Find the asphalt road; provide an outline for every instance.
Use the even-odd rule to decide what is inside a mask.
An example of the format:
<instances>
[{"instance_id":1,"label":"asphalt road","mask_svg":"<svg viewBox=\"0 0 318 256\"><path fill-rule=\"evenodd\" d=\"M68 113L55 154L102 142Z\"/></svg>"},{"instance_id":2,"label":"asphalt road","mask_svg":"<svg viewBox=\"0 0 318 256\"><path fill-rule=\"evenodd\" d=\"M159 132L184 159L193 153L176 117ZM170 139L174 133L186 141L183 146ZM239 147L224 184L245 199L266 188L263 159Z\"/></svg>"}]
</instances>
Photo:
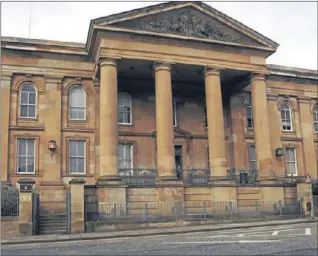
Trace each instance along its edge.
<instances>
[{"instance_id":1,"label":"asphalt road","mask_svg":"<svg viewBox=\"0 0 318 256\"><path fill-rule=\"evenodd\" d=\"M1 251L1 255L98 255L180 255L184 256L189 255L287 255L318 256L317 235L317 223L309 223L307 224L298 224L245 229L241 229L174 235L169 235L146 237L111 239L105 239L89 241L77 241L39 244L19 245L12 245L2 246Z\"/></svg>"}]
</instances>

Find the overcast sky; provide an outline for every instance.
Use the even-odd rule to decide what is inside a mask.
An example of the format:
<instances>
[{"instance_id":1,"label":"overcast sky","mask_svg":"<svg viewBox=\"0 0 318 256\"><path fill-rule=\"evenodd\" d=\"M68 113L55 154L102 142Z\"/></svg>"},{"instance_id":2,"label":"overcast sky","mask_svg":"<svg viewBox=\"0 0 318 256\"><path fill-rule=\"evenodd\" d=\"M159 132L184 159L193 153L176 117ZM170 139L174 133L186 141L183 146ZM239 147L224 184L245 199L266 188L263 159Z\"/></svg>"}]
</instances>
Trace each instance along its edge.
<instances>
[{"instance_id":1,"label":"overcast sky","mask_svg":"<svg viewBox=\"0 0 318 256\"><path fill-rule=\"evenodd\" d=\"M206 3L266 36L280 44L279 48L275 54L268 58L268 63L282 65L304 68L317 69L317 2L216 2L206 2ZM79 42L86 42L87 34L90 20L96 18L150 5L159 3L161 2L131 2L34 2L30 3L26 2L9 2L1 3L1 36L29 37L29 24L31 24L30 38L64 41ZM30 21L30 6L32 6L31 10L31 23Z\"/></svg>"}]
</instances>

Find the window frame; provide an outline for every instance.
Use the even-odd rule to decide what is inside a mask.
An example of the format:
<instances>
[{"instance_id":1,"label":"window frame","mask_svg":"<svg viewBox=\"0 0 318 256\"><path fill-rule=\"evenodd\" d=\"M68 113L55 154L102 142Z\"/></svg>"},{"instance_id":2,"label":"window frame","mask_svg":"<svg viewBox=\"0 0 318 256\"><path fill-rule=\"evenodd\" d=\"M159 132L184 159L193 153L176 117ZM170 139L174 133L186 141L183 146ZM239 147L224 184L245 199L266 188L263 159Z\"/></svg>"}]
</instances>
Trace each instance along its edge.
<instances>
[{"instance_id":1,"label":"window frame","mask_svg":"<svg viewBox=\"0 0 318 256\"><path fill-rule=\"evenodd\" d=\"M286 102L282 102L284 103L281 103L280 107L281 123L281 128L283 132L292 132L294 131L293 120L293 112L292 108L290 104ZM283 119L283 110L285 113L289 113L290 118L289 123L290 121L290 130L286 129L284 129L284 120L288 120L286 119L287 118ZM283 109L283 106L287 106L289 108L287 109ZM286 117L286 114L285 115Z\"/></svg>"},{"instance_id":2,"label":"window frame","mask_svg":"<svg viewBox=\"0 0 318 256\"><path fill-rule=\"evenodd\" d=\"M251 143L252 144L248 144L248 155L249 167L251 170L257 170L257 159L256 150L256 145ZM250 150L253 146L254 150L255 159L252 159L251 157ZM255 169L252 168L253 163L255 163L255 167L256 167Z\"/></svg>"},{"instance_id":3,"label":"window frame","mask_svg":"<svg viewBox=\"0 0 318 256\"><path fill-rule=\"evenodd\" d=\"M69 139L67 140L68 152L68 170L67 170L69 175L86 175L87 173L87 141L84 139ZM71 148L70 146L71 142L84 142L84 157L80 156L71 156ZM76 172L72 172L71 169L71 158L83 158L84 160L84 172L82 173ZM78 149L77 150L78 152Z\"/></svg>"},{"instance_id":4,"label":"window frame","mask_svg":"<svg viewBox=\"0 0 318 256\"><path fill-rule=\"evenodd\" d=\"M315 104L313 107L313 118L314 132L317 136L318 134L318 104Z\"/></svg>"},{"instance_id":5,"label":"window frame","mask_svg":"<svg viewBox=\"0 0 318 256\"><path fill-rule=\"evenodd\" d=\"M286 173L285 171L286 176L298 176L298 169L297 152L297 148L292 146L286 146L284 147L285 155L285 167ZM288 163L294 163L295 167L295 174L289 174L288 172L288 168L287 170ZM288 161L287 158L287 150L293 150L294 158L296 160L292 161Z\"/></svg>"},{"instance_id":6,"label":"window frame","mask_svg":"<svg viewBox=\"0 0 318 256\"><path fill-rule=\"evenodd\" d=\"M207 104L204 104L204 116L205 128L208 128L207 111Z\"/></svg>"},{"instance_id":7,"label":"window frame","mask_svg":"<svg viewBox=\"0 0 318 256\"><path fill-rule=\"evenodd\" d=\"M36 164L36 138L28 138L18 137L17 140L17 146L16 163L16 172L18 175L22 175L27 174L25 175L35 174ZM20 146L19 140L20 142L21 140L25 140L28 141L33 140L33 146L34 150L33 155L33 172L19 172L19 165L20 161L19 160L20 156L19 152ZM25 157L27 159L29 157L27 153L26 155L21 155L21 157ZM26 145L26 152L28 148Z\"/></svg>"},{"instance_id":8,"label":"window frame","mask_svg":"<svg viewBox=\"0 0 318 256\"><path fill-rule=\"evenodd\" d=\"M172 107L173 123L173 127L177 127L178 126L177 117L177 109L176 100L174 99L172 99Z\"/></svg>"},{"instance_id":9,"label":"window frame","mask_svg":"<svg viewBox=\"0 0 318 256\"><path fill-rule=\"evenodd\" d=\"M68 120L73 121L86 121L87 119L87 95L85 90L81 84L76 84L78 85L74 85L69 89L68 98ZM83 98L84 104L84 106L71 106L71 101L72 91L76 89L78 89L82 90L84 99ZM84 109L84 117L82 118L72 118L71 115L71 108Z\"/></svg>"},{"instance_id":10,"label":"window frame","mask_svg":"<svg viewBox=\"0 0 318 256\"><path fill-rule=\"evenodd\" d=\"M254 130L254 123L253 110L252 105L247 105L246 108L246 115L247 129L252 130ZM251 121L252 126L250 128L249 125L249 118ZM252 116L249 116L249 112L251 115ZM250 112L249 111L250 109Z\"/></svg>"},{"instance_id":11,"label":"window frame","mask_svg":"<svg viewBox=\"0 0 318 256\"><path fill-rule=\"evenodd\" d=\"M117 97L118 102L117 102L118 118L117 123L120 125L132 125L132 99L130 95L128 93L122 92L123 93L119 93ZM123 96L127 96L129 100L129 109L130 107L129 114L130 122L124 123L119 122L119 109L120 97ZM122 112L124 113L128 113L128 111L126 112Z\"/></svg>"},{"instance_id":12,"label":"window frame","mask_svg":"<svg viewBox=\"0 0 318 256\"><path fill-rule=\"evenodd\" d=\"M130 167L128 168L124 168L124 170L126 169L130 169L131 174L133 170L132 170L134 166L134 154L133 156L134 148L133 150L134 145L133 143L119 142L118 145L118 169L121 170L123 170L120 167L120 161L124 161L127 162L127 160L122 160L122 158L120 158L119 151L119 149L120 145L129 146L130 148L130 157L131 155L130 163ZM126 152L126 150L123 151Z\"/></svg>"},{"instance_id":13,"label":"window frame","mask_svg":"<svg viewBox=\"0 0 318 256\"><path fill-rule=\"evenodd\" d=\"M36 119L37 117L37 102L38 92L36 87L33 83L29 82L24 82L21 86L19 92L19 118L22 119ZM26 103L28 104L22 103L22 96L23 88L27 85L32 86L35 91L35 102L36 103L32 104ZM30 117L31 116L21 116L21 110L22 106L28 106L26 107L33 106L34 106L35 110L34 112L34 116ZM28 102L29 100L29 96L30 92L26 92L28 93Z\"/></svg>"}]
</instances>

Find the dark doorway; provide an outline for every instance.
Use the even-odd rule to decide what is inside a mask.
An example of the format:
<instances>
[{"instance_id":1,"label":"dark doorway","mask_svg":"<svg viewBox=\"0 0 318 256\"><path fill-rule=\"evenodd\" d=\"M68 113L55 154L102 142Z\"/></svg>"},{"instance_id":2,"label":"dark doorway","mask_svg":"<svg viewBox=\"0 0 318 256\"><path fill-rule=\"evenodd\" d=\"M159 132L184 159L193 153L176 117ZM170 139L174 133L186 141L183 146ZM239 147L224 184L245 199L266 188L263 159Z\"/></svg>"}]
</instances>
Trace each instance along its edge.
<instances>
[{"instance_id":1,"label":"dark doorway","mask_svg":"<svg viewBox=\"0 0 318 256\"><path fill-rule=\"evenodd\" d=\"M175 145L175 160L176 172L178 179L182 180L182 146L180 145Z\"/></svg>"}]
</instances>

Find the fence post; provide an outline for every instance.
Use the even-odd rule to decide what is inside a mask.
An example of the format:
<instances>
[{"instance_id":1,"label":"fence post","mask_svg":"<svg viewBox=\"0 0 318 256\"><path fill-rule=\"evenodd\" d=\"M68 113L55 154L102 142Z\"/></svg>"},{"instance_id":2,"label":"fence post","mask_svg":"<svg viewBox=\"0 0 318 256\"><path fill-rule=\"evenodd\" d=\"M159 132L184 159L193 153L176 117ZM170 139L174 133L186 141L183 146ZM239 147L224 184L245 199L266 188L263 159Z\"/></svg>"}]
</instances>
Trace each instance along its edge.
<instances>
[{"instance_id":1,"label":"fence post","mask_svg":"<svg viewBox=\"0 0 318 256\"><path fill-rule=\"evenodd\" d=\"M230 215L232 218L233 214L233 205L232 201L229 201L228 206L228 208L230 212Z\"/></svg>"},{"instance_id":2,"label":"fence post","mask_svg":"<svg viewBox=\"0 0 318 256\"><path fill-rule=\"evenodd\" d=\"M116 218L117 212L117 206L115 202L114 204L114 218Z\"/></svg>"},{"instance_id":3,"label":"fence post","mask_svg":"<svg viewBox=\"0 0 318 256\"><path fill-rule=\"evenodd\" d=\"M282 215L282 202L280 199L279 202L278 201L280 215Z\"/></svg>"},{"instance_id":4,"label":"fence post","mask_svg":"<svg viewBox=\"0 0 318 256\"><path fill-rule=\"evenodd\" d=\"M300 208L300 213L302 217L303 214L303 203L301 198L299 201L298 199L298 203Z\"/></svg>"},{"instance_id":5,"label":"fence post","mask_svg":"<svg viewBox=\"0 0 318 256\"><path fill-rule=\"evenodd\" d=\"M206 215L206 203L204 200L203 205L203 214L205 220L207 216Z\"/></svg>"},{"instance_id":6,"label":"fence post","mask_svg":"<svg viewBox=\"0 0 318 256\"><path fill-rule=\"evenodd\" d=\"M259 215L259 203L260 202L256 201L256 214Z\"/></svg>"},{"instance_id":7,"label":"fence post","mask_svg":"<svg viewBox=\"0 0 318 256\"><path fill-rule=\"evenodd\" d=\"M145 204L145 209L146 221L148 221L148 206L146 202Z\"/></svg>"}]
</instances>

